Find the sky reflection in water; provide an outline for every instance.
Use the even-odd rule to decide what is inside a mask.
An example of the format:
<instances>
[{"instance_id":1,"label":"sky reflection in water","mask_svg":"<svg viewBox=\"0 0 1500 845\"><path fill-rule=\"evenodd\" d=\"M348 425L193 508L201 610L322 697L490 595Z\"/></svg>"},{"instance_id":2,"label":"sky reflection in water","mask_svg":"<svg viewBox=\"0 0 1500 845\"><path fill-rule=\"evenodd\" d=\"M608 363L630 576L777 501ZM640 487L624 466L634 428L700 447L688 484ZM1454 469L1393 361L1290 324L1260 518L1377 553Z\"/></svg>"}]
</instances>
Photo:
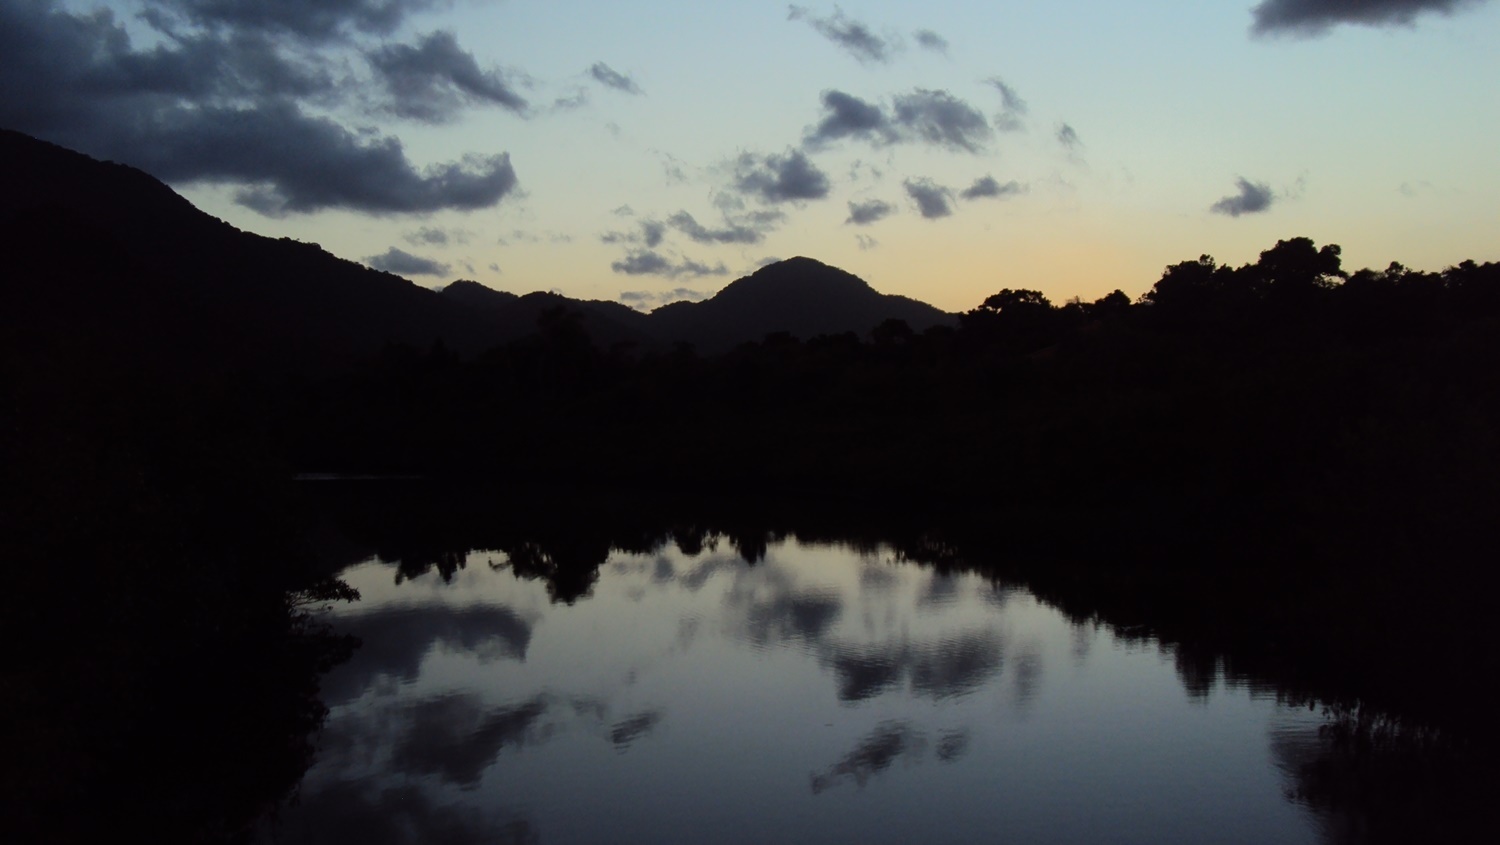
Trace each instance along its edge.
<instances>
[{"instance_id":1,"label":"sky reflection in water","mask_svg":"<svg viewBox=\"0 0 1500 845\"><path fill-rule=\"evenodd\" d=\"M281 841L443 842L905 842L934 837L950 842L1298 842L1318 839L1318 821L1287 797L1288 777L1275 749L1289 737L1315 736L1317 717L1277 705L1272 696L1210 680L1185 688L1174 655L1096 627L1075 625L1022 591L840 548L785 541L749 566L723 542L688 556L672 546L655 555L613 554L590 595L570 606L550 603L543 583L514 578L501 554L475 553L448 584L431 574L399 583L393 566L370 561L344 573L365 599L338 612L336 627L362 636L365 646L326 680L325 697L332 710L299 805L285 814Z\"/></svg>"}]
</instances>

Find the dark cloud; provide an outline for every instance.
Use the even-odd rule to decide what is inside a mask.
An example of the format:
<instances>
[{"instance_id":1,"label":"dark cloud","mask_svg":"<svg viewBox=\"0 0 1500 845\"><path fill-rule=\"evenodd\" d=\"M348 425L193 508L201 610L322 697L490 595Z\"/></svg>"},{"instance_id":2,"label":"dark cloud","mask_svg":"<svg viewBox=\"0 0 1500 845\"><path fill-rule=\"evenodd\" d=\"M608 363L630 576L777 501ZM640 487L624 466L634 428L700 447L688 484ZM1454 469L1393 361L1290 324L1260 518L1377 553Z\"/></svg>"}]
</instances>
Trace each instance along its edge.
<instances>
[{"instance_id":1,"label":"dark cloud","mask_svg":"<svg viewBox=\"0 0 1500 845\"><path fill-rule=\"evenodd\" d=\"M1484 0L1264 0L1252 9L1252 32L1258 35L1281 34L1320 35L1340 24L1353 24L1371 26L1412 26L1418 16L1428 13L1450 15L1464 8L1478 5Z\"/></svg>"},{"instance_id":2,"label":"dark cloud","mask_svg":"<svg viewBox=\"0 0 1500 845\"><path fill-rule=\"evenodd\" d=\"M610 267L614 272L629 275L657 275L673 278L681 276L690 276L694 277L727 275L728 269L721 263L711 267L702 263L686 259L674 264L670 259L655 251L650 249L631 251L625 259L613 262Z\"/></svg>"},{"instance_id":3,"label":"dark cloud","mask_svg":"<svg viewBox=\"0 0 1500 845\"><path fill-rule=\"evenodd\" d=\"M805 21L820 34L848 52L861 62L883 63L890 61L897 47L889 40L876 35L869 27L848 17L837 6L832 16L818 17L804 7L790 6L788 19Z\"/></svg>"},{"instance_id":4,"label":"dark cloud","mask_svg":"<svg viewBox=\"0 0 1500 845\"><path fill-rule=\"evenodd\" d=\"M852 201L848 202L849 216L846 220L846 224L863 225L868 225L878 221L888 216L896 210L892 204L877 199L860 202Z\"/></svg>"},{"instance_id":5,"label":"dark cloud","mask_svg":"<svg viewBox=\"0 0 1500 845\"><path fill-rule=\"evenodd\" d=\"M1062 123L1059 127L1056 133L1056 139L1062 146L1071 152L1082 146L1082 143L1073 127L1066 123Z\"/></svg>"},{"instance_id":6,"label":"dark cloud","mask_svg":"<svg viewBox=\"0 0 1500 845\"><path fill-rule=\"evenodd\" d=\"M523 744L537 731L539 721L549 708L549 701L539 697L518 705L486 710L477 695L465 693L445 695L417 702L402 714L406 723L392 751L391 766L406 775L435 775L444 781L465 788L476 787L485 769L492 765L502 749Z\"/></svg>"},{"instance_id":7,"label":"dark cloud","mask_svg":"<svg viewBox=\"0 0 1500 845\"><path fill-rule=\"evenodd\" d=\"M694 242L706 244L753 244L761 242L764 237L761 232L751 227L732 224L722 229L710 229L697 222L692 215L685 211L681 211L668 218L668 224L687 235Z\"/></svg>"},{"instance_id":8,"label":"dark cloud","mask_svg":"<svg viewBox=\"0 0 1500 845\"><path fill-rule=\"evenodd\" d=\"M923 29L915 32L914 37L918 45L924 48L944 55L948 54L949 44L946 38L931 30Z\"/></svg>"},{"instance_id":9,"label":"dark cloud","mask_svg":"<svg viewBox=\"0 0 1500 845\"><path fill-rule=\"evenodd\" d=\"M782 155L775 154L758 157L747 153L740 156L736 164L734 183L739 192L755 196L763 202L775 203L826 198L831 187L827 175L820 170L801 151L792 151Z\"/></svg>"},{"instance_id":10,"label":"dark cloud","mask_svg":"<svg viewBox=\"0 0 1500 845\"><path fill-rule=\"evenodd\" d=\"M386 253L368 257L364 260L372 268L404 276L421 275L443 276L449 273L451 265L408 253L393 246Z\"/></svg>"},{"instance_id":11,"label":"dark cloud","mask_svg":"<svg viewBox=\"0 0 1500 845\"><path fill-rule=\"evenodd\" d=\"M610 231L600 236L600 240L605 244L628 243L632 244L642 243L649 248L654 248L662 243L666 230L666 224L653 220L644 220L639 223L640 233Z\"/></svg>"},{"instance_id":12,"label":"dark cloud","mask_svg":"<svg viewBox=\"0 0 1500 845\"><path fill-rule=\"evenodd\" d=\"M605 86L626 93L638 95L644 93L635 82L627 75L619 73L602 62L597 62L590 67L588 72L596 81Z\"/></svg>"},{"instance_id":13,"label":"dark cloud","mask_svg":"<svg viewBox=\"0 0 1500 845\"><path fill-rule=\"evenodd\" d=\"M844 781L852 780L862 788L872 776L886 769L903 756L922 756L926 745L925 737L906 721L884 722L859 742L853 750L823 772L811 776L811 790L815 795Z\"/></svg>"},{"instance_id":14,"label":"dark cloud","mask_svg":"<svg viewBox=\"0 0 1500 845\"><path fill-rule=\"evenodd\" d=\"M423 36L416 45L399 44L387 45L367 54L368 61L391 95L390 111L398 116L430 123L446 122L455 118L466 106L480 104L496 105L514 112L525 112L527 104L498 70L486 71L480 68L474 56L460 47L455 34L448 31L439 31Z\"/></svg>"},{"instance_id":15,"label":"dark cloud","mask_svg":"<svg viewBox=\"0 0 1500 845\"><path fill-rule=\"evenodd\" d=\"M620 721L611 726L609 734L612 743L620 750L625 750L634 742L652 732L662 719L664 715L659 711L647 711Z\"/></svg>"},{"instance_id":16,"label":"dark cloud","mask_svg":"<svg viewBox=\"0 0 1500 845\"><path fill-rule=\"evenodd\" d=\"M86 14L61 11L55 5L33 2L0 4L0 116L0 124L94 155L134 165L170 183L223 183L242 186L235 198L243 205L272 216L338 207L368 213L420 213L448 209L470 210L494 205L516 187L516 176L506 155L473 156L420 170L407 159L399 139L366 131L355 132L327 117L310 115L303 104L327 105L329 97L358 102L362 92L344 92L335 78L333 60L279 47L264 34L294 27L273 22L314 22L316 15L301 16L299 3L255 3L225 2L174 3L169 7L199 20L223 20L222 26L197 32L170 32L152 50L134 51L127 33L107 10ZM399 12L406 4L316 3L318 10L370 17L377 7ZM251 21L238 31L227 28L241 20Z\"/></svg>"},{"instance_id":17,"label":"dark cloud","mask_svg":"<svg viewBox=\"0 0 1500 845\"><path fill-rule=\"evenodd\" d=\"M1259 213L1268 210L1273 202L1274 196L1268 184L1262 183L1254 183L1240 176L1237 180L1239 193L1222 198L1210 207L1210 212L1236 217L1245 214Z\"/></svg>"},{"instance_id":18,"label":"dark cloud","mask_svg":"<svg viewBox=\"0 0 1500 845\"><path fill-rule=\"evenodd\" d=\"M173 12L185 19L201 25L242 30L291 34L310 41L326 41L345 37L354 32L381 35L392 33L411 13L441 5L442 0L280 0L154 0L156 6Z\"/></svg>"},{"instance_id":19,"label":"dark cloud","mask_svg":"<svg viewBox=\"0 0 1500 845\"><path fill-rule=\"evenodd\" d=\"M827 90L822 93L822 101L826 114L818 124L805 133L804 140L808 145L813 146L844 138L855 138L877 143L895 143L898 139L898 133L890 118L880 106L841 91Z\"/></svg>"},{"instance_id":20,"label":"dark cloud","mask_svg":"<svg viewBox=\"0 0 1500 845\"><path fill-rule=\"evenodd\" d=\"M903 130L928 143L978 153L992 134L989 124L980 112L947 92L940 90L917 89L910 93L895 97L893 103L893 122Z\"/></svg>"},{"instance_id":21,"label":"dark cloud","mask_svg":"<svg viewBox=\"0 0 1500 845\"><path fill-rule=\"evenodd\" d=\"M966 200L971 200L983 198L999 198L1025 193L1025 187L1013 180L1002 184L991 176L986 175L977 179L967 188L960 192L959 196Z\"/></svg>"},{"instance_id":22,"label":"dark cloud","mask_svg":"<svg viewBox=\"0 0 1500 845\"><path fill-rule=\"evenodd\" d=\"M460 610L436 606L398 607L354 615L341 621L340 632L356 636L361 642L358 659L338 666L326 676L322 685L322 698L327 705L335 706L358 698L382 677L409 682L417 678L423 658L435 648L472 654L482 662L506 659L520 660L525 657L532 633L530 624L507 607L479 606Z\"/></svg>"},{"instance_id":23,"label":"dark cloud","mask_svg":"<svg viewBox=\"0 0 1500 845\"><path fill-rule=\"evenodd\" d=\"M911 93L894 96L891 110L838 90L827 90L821 95L825 114L818 124L804 131L804 144L812 150L833 141L850 138L881 145L909 142L922 142L970 152L980 152L992 133L989 123L980 111L944 90L914 89Z\"/></svg>"},{"instance_id":24,"label":"dark cloud","mask_svg":"<svg viewBox=\"0 0 1500 845\"><path fill-rule=\"evenodd\" d=\"M414 245L447 245L450 240L449 234L444 230L433 227L422 227L414 231L403 235L404 240Z\"/></svg>"},{"instance_id":25,"label":"dark cloud","mask_svg":"<svg viewBox=\"0 0 1500 845\"><path fill-rule=\"evenodd\" d=\"M1002 104L1002 110L996 118L996 127L1001 131L1018 131L1024 129L1024 118L1028 111L1028 107L1025 101L1016 93L1014 89L998 77L993 77L985 81L1000 93Z\"/></svg>"},{"instance_id":26,"label":"dark cloud","mask_svg":"<svg viewBox=\"0 0 1500 845\"><path fill-rule=\"evenodd\" d=\"M906 179L903 184L907 194L916 202L921 216L927 219L938 219L952 214L952 189L939 185L928 178Z\"/></svg>"},{"instance_id":27,"label":"dark cloud","mask_svg":"<svg viewBox=\"0 0 1500 845\"><path fill-rule=\"evenodd\" d=\"M841 701L863 701L874 697L906 681L914 694L934 699L944 699L968 694L1000 672L1003 658L1003 641L992 631L977 631L940 642L928 644L895 643L889 644L835 644L824 658L831 667L838 682L838 696Z\"/></svg>"}]
</instances>

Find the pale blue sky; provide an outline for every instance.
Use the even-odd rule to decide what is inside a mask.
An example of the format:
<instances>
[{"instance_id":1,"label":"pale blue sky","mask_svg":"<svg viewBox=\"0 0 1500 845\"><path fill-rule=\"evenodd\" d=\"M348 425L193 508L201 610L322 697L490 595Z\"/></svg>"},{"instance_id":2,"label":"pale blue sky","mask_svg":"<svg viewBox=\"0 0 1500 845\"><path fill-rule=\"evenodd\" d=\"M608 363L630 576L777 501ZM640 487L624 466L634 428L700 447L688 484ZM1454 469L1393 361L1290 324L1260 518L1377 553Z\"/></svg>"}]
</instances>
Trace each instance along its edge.
<instances>
[{"instance_id":1,"label":"pale blue sky","mask_svg":"<svg viewBox=\"0 0 1500 845\"><path fill-rule=\"evenodd\" d=\"M336 255L392 268L427 286L469 277L503 290L554 289L573 296L645 303L714 291L768 259L807 254L859 274L879 289L965 310L1002 287L1036 287L1055 299L1147 290L1165 265L1207 253L1237 265L1286 236L1342 244L1347 269L1399 261L1424 269L1499 257L1500 173L1492 150L1500 133L1500 5L1482 0L1289 0L1204 2L848 2L837 4L484 0L113 0L18 0L0 15L0 44L44 44L35 57L0 48L0 123L157 172L203 208L246 230L318 242ZM423 178L423 168L508 153L513 186L499 158L470 164L489 181ZM342 163L396 141L405 155L370 167L345 173ZM829 91L866 110L822 126Z\"/></svg>"}]
</instances>

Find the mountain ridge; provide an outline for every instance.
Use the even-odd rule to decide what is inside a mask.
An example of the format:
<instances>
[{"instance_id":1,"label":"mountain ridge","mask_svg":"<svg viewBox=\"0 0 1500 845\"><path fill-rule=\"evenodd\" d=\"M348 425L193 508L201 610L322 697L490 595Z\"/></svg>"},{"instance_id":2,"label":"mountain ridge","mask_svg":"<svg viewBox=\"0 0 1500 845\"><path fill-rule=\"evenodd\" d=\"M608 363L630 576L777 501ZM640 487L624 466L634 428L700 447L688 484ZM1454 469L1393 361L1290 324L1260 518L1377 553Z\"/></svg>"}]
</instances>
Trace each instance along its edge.
<instances>
[{"instance_id":1,"label":"mountain ridge","mask_svg":"<svg viewBox=\"0 0 1500 845\"><path fill-rule=\"evenodd\" d=\"M440 341L457 353L472 354L534 333L544 313L560 308L580 314L579 327L603 348L622 345L647 350L688 342L706 354L717 354L777 331L800 337L851 332L863 335L886 319L903 319L916 331L957 319L917 300L878 293L859 277L803 256L772 264L736 280L707 301L670 304L644 314L617 302L580 300L545 292L517 295L461 279L436 292L401 277L334 256L317 244L267 237L239 229L199 209L167 185L136 168L96 159L20 133L0 128L0 177L8 189L0 197L0 245L13 257L8 287L30 291L8 321L38 336L63 333L75 322L106 330L105 342L133 348L157 362L174 355L198 367L330 370L364 359L392 342L422 348ZM132 313L134 325L113 325L109 309Z\"/></svg>"}]
</instances>

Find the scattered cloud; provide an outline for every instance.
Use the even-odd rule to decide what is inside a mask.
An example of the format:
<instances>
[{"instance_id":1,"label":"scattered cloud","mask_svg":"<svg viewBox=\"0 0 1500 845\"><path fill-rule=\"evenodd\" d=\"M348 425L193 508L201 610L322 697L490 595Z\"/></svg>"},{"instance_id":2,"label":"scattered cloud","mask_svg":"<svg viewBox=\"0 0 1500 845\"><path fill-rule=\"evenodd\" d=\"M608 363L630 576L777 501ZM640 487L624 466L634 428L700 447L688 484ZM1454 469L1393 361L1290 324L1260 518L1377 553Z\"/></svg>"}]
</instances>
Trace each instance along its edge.
<instances>
[{"instance_id":1,"label":"scattered cloud","mask_svg":"<svg viewBox=\"0 0 1500 845\"><path fill-rule=\"evenodd\" d=\"M381 255L367 257L365 261L367 265L375 269L404 276L418 275L445 276L450 272L450 265L411 254L394 246Z\"/></svg>"},{"instance_id":2,"label":"scattered cloud","mask_svg":"<svg viewBox=\"0 0 1500 845\"><path fill-rule=\"evenodd\" d=\"M849 214L845 224L862 225L868 225L878 221L888 216L895 211L895 207L891 204L878 199L874 199L861 202L852 201L848 202Z\"/></svg>"},{"instance_id":3,"label":"scattered cloud","mask_svg":"<svg viewBox=\"0 0 1500 845\"><path fill-rule=\"evenodd\" d=\"M619 73L602 62L596 62L589 68L588 73L593 79L606 87L629 94L640 95L644 93L634 80L627 75Z\"/></svg>"},{"instance_id":4,"label":"scattered cloud","mask_svg":"<svg viewBox=\"0 0 1500 845\"><path fill-rule=\"evenodd\" d=\"M871 250L877 247L879 243L876 239L868 235L860 233L856 235L856 242L859 249L863 251Z\"/></svg>"},{"instance_id":5,"label":"scattered cloud","mask_svg":"<svg viewBox=\"0 0 1500 845\"><path fill-rule=\"evenodd\" d=\"M942 218L952 214L952 190L942 186L927 178L906 179L903 184L907 194L915 201L922 217L929 220Z\"/></svg>"},{"instance_id":6,"label":"scattered cloud","mask_svg":"<svg viewBox=\"0 0 1500 845\"><path fill-rule=\"evenodd\" d=\"M711 267L703 263L685 259L675 263L660 253L653 250L637 250L629 253L626 258L612 263L611 268L614 272L629 275L656 275L674 278L681 276L701 277L727 275L728 269L721 263Z\"/></svg>"},{"instance_id":7,"label":"scattered cloud","mask_svg":"<svg viewBox=\"0 0 1500 845\"><path fill-rule=\"evenodd\" d=\"M990 125L980 112L947 92L940 90L917 89L910 93L897 96L894 100L894 122L903 129L918 138L931 144L972 152L980 152L991 135Z\"/></svg>"},{"instance_id":8,"label":"scattered cloud","mask_svg":"<svg viewBox=\"0 0 1500 845\"><path fill-rule=\"evenodd\" d=\"M681 301L697 302L708 298L709 294L702 291L679 287L669 291L652 291L646 290L622 291L617 300L639 311L650 311L653 307Z\"/></svg>"},{"instance_id":9,"label":"scattered cloud","mask_svg":"<svg viewBox=\"0 0 1500 845\"><path fill-rule=\"evenodd\" d=\"M947 39L932 30L923 29L915 32L914 37L918 45L923 48L944 55L948 55L949 45Z\"/></svg>"},{"instance_id":10,"label":"scattered cloud","mask_svg":"<svg viewBox=\"0 0 1500 845\"><path fill-rule=\"evenodd\" d=\"M763 238L762 232L749 226L731 224L722 229L709 229L698 222L692 215L685 211L681 211L668 218L667 223L690 238L695 242L705 244L750 244L759 243Z\"/></svg>"},{"instance_id":11,"label":"scattered cloud","mask_svg":"<svg viewBox=\"0 0 1500 845\"><path fill-rule=\"evenodd\" d=\"M970 152L981 152L992 133L989 124L981 112L946 91L938 90L917 89L894 97L890 110L839 90L827 90L821 95L825 114L817 124L804 132L804 145L811 149L817 149L833 141L845 139L863 140L878 146L909 142L919 142Z\"/></svg>"},{"instance_id":12,"label":"scattered cloud","mask_svg":"<svg viewBox=\"0 0 1500 845\"><path fill-rule=\"evenodd\" d=\"M968 188L960 192L959 196L966 200L973 200L983 198L1001 198L1017 195L1025 192L1026 188L1015 180L1002 184L991 176L987 175L976 179Z\"/></svg>"},{"instance_id":13,"label":"scattered cloud","mask_svg":"<svg viewBox=\"0 0 1500 845\"><path fill-rule=\"evenodd\" d=\"M1478 5L1484 0L1264 0L1252 9L1252 33L1259 35L1289 34L1307 36L1322 35L1339 24L1351 24L1377 27L1386 26L1413 26L1418 16L1430 13L1451 15L1462 9Z\"/></svg>"},{"instance_id":14,"label":"scattered cloud","mask_svg":"<svg viewBox=\"0 0 1500 845\"><path fill-rule=\"evenodd\" d=\"M1016 92L1013 88L998 77L993 77L985 81L999 92L1002 102L1002 109L996 118L996 128L1002 131L1019 131L1024 129L1024 118L1028 111L1028 105Z\"/></svg>"},{"instance_id":15,"label":"scattered cloud","mask_svg":"<svg viewBox=\"0 0 1500 845\"><path fill-rule=\"evenodd\" d=\"M1235 217L1245 214L1260 213L1269 209L1275 197L1268 184L1252 182L1242 177L1237 177L1237 185L1239 190L1237 194L1224 197L1210 207L1210 212Z\"/></svg>"},{"instance_id":16,"label":"scattered cloud","mask_svg":"<svg viewBox=\"0 0 1500 845\"><path fill-rule=\"evenodd\" d=\"M826 114L818 124L805 132L804 141L810 146L815 147L831 141L847 138L855 138L877 143L895 143L899 137L889 115L879 106L844 92L835 90L825 90L821 97Z\"/></svg>"},{"instance_id":17,"label":"scattered cloud","mask_svg":"<svg viewBox=\"0 0 1500 845\"><path fill-rule=\"evenodd\" d=\"M445 230L433 227L422 227L414 231L403 234L403 239L408 243L414 245L445 245L450 242L450 234Z\"/></svg>"},{"instance_id":18,"label":"scattered cloud","mask_svg":"<svg viewBox=\"0 0 1500 845\"><path fill-rule=\"evenodd\" d=\"M495 105L517 113L524 113L528 105L499 70L482 70L473 55L460 47L452 31L436 31L422 37L416 45L392 44L383 46L367 54L368 61L392 97L388 109L397 116L428 123L445 123L453 120L469 105Z\"/></svg>"},{"instance_id":19,"label":"scattered cloud","mask_svg":"<svg viewBox=\"0 0 1500 845\"><path fill-rule=\"evenodd\" d=\"M899 46L891 40L877 35L864 23L849 18L837 7L832 15L819 17L804 7L789 6L788 20L804 21L820 34L864 63L885 63L890 61Z\"/></svg>"},{"instance_id":20,"label":"scattered cloud","mask_svg":"<svg viewBox=\"0 0 1500 845\"><path fill-rule=\"evenodd\" d=\"M1057 130L1055 136L1058 142L1066 149L1070 152L1074 152L1083 145L1073 127L1066 123L1062 123Z\"/></svg>"},{"instance_id":21,"label":"scattered cloud","mask_svg":"<svg viewBox=\"0 0 1500 845\"><path fill-rule=\"evenodd\" d=\"M827 174L820 170L800 151L790 151L786 154L758 156L747 153L741 155L735 164L734 187L743 194L751 195L766 203L790 202L825 198L831 189Z\"/></svg>"}]
</instances>

